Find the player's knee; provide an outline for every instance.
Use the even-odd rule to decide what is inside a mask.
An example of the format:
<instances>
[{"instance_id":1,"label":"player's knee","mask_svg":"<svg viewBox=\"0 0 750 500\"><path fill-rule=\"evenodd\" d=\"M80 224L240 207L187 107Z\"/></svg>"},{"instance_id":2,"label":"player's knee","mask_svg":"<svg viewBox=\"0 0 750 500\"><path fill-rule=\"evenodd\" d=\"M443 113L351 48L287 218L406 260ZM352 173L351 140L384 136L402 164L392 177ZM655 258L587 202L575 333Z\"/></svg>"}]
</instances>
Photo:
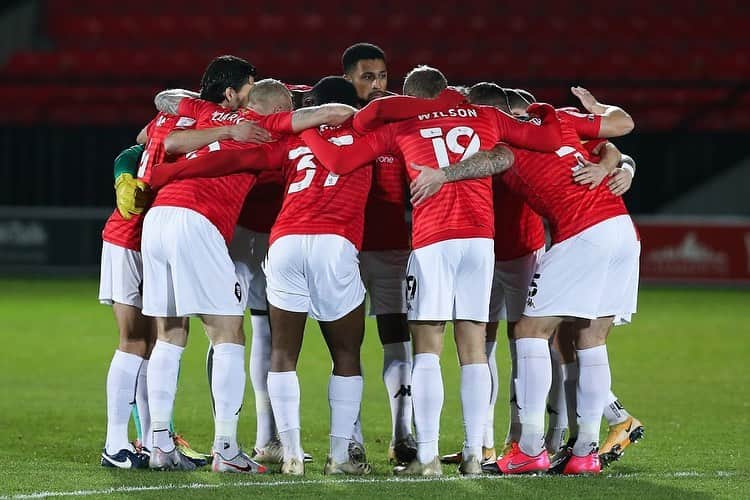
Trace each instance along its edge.
<instances>
[{"instance_id":1,"label":"player's knee","mask_svg":"<svg viewBox=\"0 0 750 500\"><path fill-rule=\"evenodd\" d=\"M544 324L536 319L527 317L523 317L520 321L517 322L513 330L514 339L533 338L537 338L548 339L552 334L555 328L546 328Z\"/></svg>"}]
</instances>

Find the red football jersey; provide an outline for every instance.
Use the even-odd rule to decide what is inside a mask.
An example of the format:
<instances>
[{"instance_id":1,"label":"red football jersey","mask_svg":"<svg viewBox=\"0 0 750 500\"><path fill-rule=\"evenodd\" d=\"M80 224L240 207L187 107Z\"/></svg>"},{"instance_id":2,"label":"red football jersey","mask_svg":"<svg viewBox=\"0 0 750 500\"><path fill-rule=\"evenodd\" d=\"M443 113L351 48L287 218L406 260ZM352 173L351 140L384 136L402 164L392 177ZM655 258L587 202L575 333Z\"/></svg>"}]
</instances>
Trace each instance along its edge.
<instances>
[{"instance_id":1,"label":"red football jersey","mask_svg":"<svg viewBox=\"0 0 750 500\"><path fill-rule=\"evenodd\" d=\"M564 240L598 223L613 217L628 213L621 197L614 196L604 182L591 191L588 186L577 185L573 180L572 172L579 164L579 158L590 159L590 153L581 142L581 138L592 139L598 135L597 120L584 115L563 111L559 111L563 141L563 146L554 153L535 153L514 148L515 160L514 164L502 177L511 189L521 195L535 212L549 221L553 244Z\"/></svg>"},{"instance_id":2,"label":"red football jersey","mask_svg":"<svg viewBox=\"0 0 750 500\"><path fill-rule=\"evenodd\" d=\"M168 184L159 190L152 206L174 206L188 208L205 216L219 231L228 244L231 240L240 210L249 191L257 180L253 173L238 173L221 177L181 179ZM196 119L196 129L202 129L236 124L241 121L258 116L247 110L233 111L202 99L181 99L178 112L182 115ZM231 140L214 142L199 150L185 156L188 158L195 158L212 151L247 148L248 144Z\"/></svg>"},{"instance_id":3,"label":"red football jersey","mask_svg":"<svg viewBox=\"0 0 750 500\"><path fill-rule=\"evenodd\" d=\"M169 159L164 147L164 140L173 130L192 128L196 121L188 117L170 115L163 113L159 113L147 126L148 142L140 160L137 177L149 183L152 167ZM134 215L128 220L124 220L116 208L105 224L102 234L102 239L110 243L140 252L143 216L140 214Z\"/></svg>"},{"instance_id":4,"label":"red football jersey","mask_svg":"<svg viewBox=\"0 0 750 500\"><path fill-rule=\"evenodd\" d=\"M481 149L489 149L502 139L521 142L520 146L553 149L552 144L559 145L559 125L556 120L547 121L542 127L535 122L520 122L492 107L461 104L438 111L421 114L410 120L388 124L364 136L350 148L345 147L337 152L313 133L306 132L302 135L323 163L342 173L360 164L388 153L400 153L407 166L413 163L433 168L446 167L472 155ZM416 249L443 240L478 237L492 238L494 234L491 179L487 178L467 180L446 184L437 194L413 209L412 247ZM410 181L418 175L418 171L407 167L406 171ZM530 132L539 126L539 135Z\"/></svg>"},{"instance_id":5,"label":"red football jersey","mask_svg":"<svg viewBox=\"0 0 750 500\"><path fill-rule=\"evenodd\" d=\"M280 144L262 146L269 151L269 165L281 165L285 183L285 193L282 208L271 231L270 244L280 237L288 235L335 234L347 238L359 250L362 245L365 207L372 179L371 166L364 167L344 176L335 175L323 167L302 139L293 135ZM321 132L326 139L337 145L352 144L355 133L351 127L351 120L341 126L335 127L323 127Z\"/></svg>"},{"instance_id":6,"label":"red football jersey","mask_svg":"<svg viewBox=\"0 0 750 500\"><path fill-rule=\"evenodd\" d=\"M364 239L362 245L362 251L409 250L409 230L405 217L406 202L405 198L406 180L403 163L400 157L396 155L381 155L375 161L372 177L372 183L365 211Z\"/></svg>"},{"instance_id":7,"label":"red football jersey","mask_svg":"<svg viewBox=\"0 0 750 500\"><path fill-rule=\"evenodd\" d=\"M493 188L495 223L495 257L496 261L512 260L533 252L545 246L545 233L542 218L531 209L525 202L522 196L512 191L503 181L503 176L497 175L493 177Z\"/></svg>"}]
</instances>

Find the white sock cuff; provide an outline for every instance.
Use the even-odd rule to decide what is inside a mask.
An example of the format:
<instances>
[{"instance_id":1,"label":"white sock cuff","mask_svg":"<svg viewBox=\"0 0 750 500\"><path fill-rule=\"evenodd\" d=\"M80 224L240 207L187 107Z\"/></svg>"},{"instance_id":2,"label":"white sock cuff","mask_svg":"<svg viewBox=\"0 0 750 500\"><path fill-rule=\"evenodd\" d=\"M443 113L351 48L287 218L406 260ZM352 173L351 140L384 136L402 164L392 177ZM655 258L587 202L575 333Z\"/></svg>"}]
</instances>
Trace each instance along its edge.
<instances>
[{"instance_id":1,"label":"white sock cuff","mask_svg":"<svg viewBox=\"0 0 750 500\"><path fill-rule=\"evenodd\" d=\"M177 357L179 360L185 348L165 341L157 340L155 344L154 349L158 349L168 354L169 355Z\"/></svg>"},{"instance_id":2,"label":"white sock cuff","mask_svg":"<svg viewBox=\"0 0 750 500\"><path fill-rule=\"evenodd\" d=\"M137 355L116 350L113 356L112 363L120 369L129 373L137 373L145 359Z\"/></svg>"},{"instance_id":3,"label":"white sock cuff","mask_svg":"<svg viewBox=\"0 0 750 500\"><path fill-rule=\"evenodd\" d=\"M479 363L475 364L469 364L461 366L461 375L464 376L466 375L471 376L475 374L487 372L489 371L488 365L485 363Z\"/></svg>"},{"instance_id":4,"label":"white sock cuff","mask_svg":"<svg viewBox=\"0 0 750 500\"><path fill-rule=\"evenodd\" d=\"M363 382L363 376L351 376L347 377L341 376L331 375L329 381L329 399L336 401L346 401L360 403L362 398Z\"/></svg>"},{"instance_id":5,"label":"white sock cuff","mask_svg":"<svg viewBox=\"0 0 750 500\"><path fill-rule=\"evenodd\" d=\"M245 350L245 346L240 344L228 343L221 343L213 346L214 353L214 357L219 356L233 356L240 357L244 359Z\"/></svg>"},{"instance_id":6,"label":"white sock cuff","mask_svg":"<svg viewBox=\"0 0 750 500\"><path fill-rule=\"evenodd\" d=\"M419 353L414 356L414 369L421 369L440 368L440 359L438 355L431 353Z\"/></svg>"},{"instance_id":7,"label":"white sock cuff","mask_svg":"<svg viewBox=\"0 0 750 500\"><path fill-rule=\"evenodd\" d=\"M580 350L576 350L579 366L585 366L608 365L608 355L606 345L603 345Z\"/></svg>"},{"instance_id":8,"label":"white sock cuff","mask_svg":"<svg viewBox=\"0 0 750 500\"><path fill-rule=\"evenodd\" d=\"M278 396L285 399L289 396L299 395L300 391L299 384L299 380L296 371L278 372L268 372L268 390L269 396L274 397ZM276 390L280 388L280 392Z\"/></svg>"},{"instance_id":9,"label":"white sock cuff","mask_svg":"<svg viewBox=\"0 0 750 500\"><path fill-rule=\"evenodd\" d=\"M399 342L383 344L384 357L394 360L398 360L409 361L411 358L411 344L410 340L405 342Z\"/></svg>"},{"instance_id":10,"label":"white sock cuff","mask_svg":"<svg viewBox=\"0 0 750 500\"><path fill-rule=\"evenodd\" d=\"M518 359L525 357L542 357L547 358L549 355L549 349L547 340L539 338L524 338L516 340L516 351Z\"/></svg>"}]
</instances>

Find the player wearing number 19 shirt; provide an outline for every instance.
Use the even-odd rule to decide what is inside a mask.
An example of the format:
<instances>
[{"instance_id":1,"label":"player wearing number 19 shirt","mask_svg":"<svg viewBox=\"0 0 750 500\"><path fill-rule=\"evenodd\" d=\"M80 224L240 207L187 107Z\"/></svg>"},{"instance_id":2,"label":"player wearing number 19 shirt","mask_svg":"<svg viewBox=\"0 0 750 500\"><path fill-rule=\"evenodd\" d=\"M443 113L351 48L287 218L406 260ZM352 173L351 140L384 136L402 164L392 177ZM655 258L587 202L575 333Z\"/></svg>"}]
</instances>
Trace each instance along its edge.
<instances>
[{"instance_id":1,"label":"player wearing number 19 shirt","mask_svg":"<svg viewBox=\"0 0 750 500\"><path fill-rule=\"evenodd\" d=\"M441 475L438 453L439 423L443 400L443 391L439 360L445 321L454 320L462 370L461 391L465 430L465 447L460 471L468 474L479 473L483 432L489 404L490 384L484 341L494 260L492 239L494 232L491 183L489 179L460 182L413 211L412 251L407 270L407 315L415 342L415 356L412 381L412 390L419 456L407 466L394 469L399 474ZM498 140L506 139L520 146L552 151L560 145L559 126L553 112L546 116L542 125L520 122L493 108L462 104L433 113L421 114L416 118L384 126L360 138L351 147L333 148L313 131L305 131L302 136L326 168L343 174L385 153L399 153L407 165L415 161L436 168L494 146ZM435 68L419 67L408 74L404 84L404 94L433 99L448 86L445 77ZM552 108L542 106L543 112L550 113ZM416 172L409 170L409 176L413 178ZM373 103L384 103L388 98Z\"/></svg>"}]
</instances>

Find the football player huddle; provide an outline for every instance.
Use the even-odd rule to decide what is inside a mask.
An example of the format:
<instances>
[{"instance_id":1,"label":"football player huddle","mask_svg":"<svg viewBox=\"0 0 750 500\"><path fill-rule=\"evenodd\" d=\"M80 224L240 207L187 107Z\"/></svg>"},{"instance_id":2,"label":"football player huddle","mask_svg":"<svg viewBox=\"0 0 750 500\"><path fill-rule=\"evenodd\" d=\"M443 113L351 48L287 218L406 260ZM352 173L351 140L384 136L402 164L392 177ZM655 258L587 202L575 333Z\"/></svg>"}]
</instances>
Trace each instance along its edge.
<instances>
[{"instance_id":1,"label":"football player huddle","mask_svg":"<svg viewBox=\"0 0 750 500\"><path fill-rule=\"evenodd\" d=\"M572 88L583 110L539 104L531 93L483 81L469 88L453 88L438 69L419 65L405 75L402 96L388 92L386 56L378 46L359 42L343 52L343 76L327 76L312 87L256 78L256 69L241 57L221 56L208 63L198 93L168 89L155 96L156 116L114 163L117 208L104 226L99 301L112 305L120 336L107 376L107 434L100 462L105 467L192 470L209 464L214 472L265 474L270 464L280 465L281 474L302 475L312 457L304 452L301 437L298 361L308 316L318 321L333 363L329 381L330 447L324 474L370 475L360 423L363 382L360 353L365 330L365 295L383 347L383 377L393 422L388 457L397 475L440 476L443 463L458 463L461 475L529 473L596 474L643 435L643 424L627 412L612 392L606 338L613 325L628 323L636 309L640 241L621 197L631 186L636 164L606 139L628 134L635 124L620 107L601 104L583 87ZM173 415L181 357L188 340L188 317L198 316L210 341L207 366L215 428L211 454L197 453L175 430ZM459 362L464 444L456 453L440 456L438 442L444 392L440 361L447 321L452 321ZM498 321L506 320L511 364L509 427L501 454L495 451L494 416L499 384L496 355ZM246 383L244 313L250 311L252 331L248 370L256 401L256 439L252 452L243 451L236 438ZM600 447L599 429L603 415L611 430ZM139 437L131 443L127 432L132 415ZM545 244L545 220L552 243Z\"/></svg>"}]
</instances>

